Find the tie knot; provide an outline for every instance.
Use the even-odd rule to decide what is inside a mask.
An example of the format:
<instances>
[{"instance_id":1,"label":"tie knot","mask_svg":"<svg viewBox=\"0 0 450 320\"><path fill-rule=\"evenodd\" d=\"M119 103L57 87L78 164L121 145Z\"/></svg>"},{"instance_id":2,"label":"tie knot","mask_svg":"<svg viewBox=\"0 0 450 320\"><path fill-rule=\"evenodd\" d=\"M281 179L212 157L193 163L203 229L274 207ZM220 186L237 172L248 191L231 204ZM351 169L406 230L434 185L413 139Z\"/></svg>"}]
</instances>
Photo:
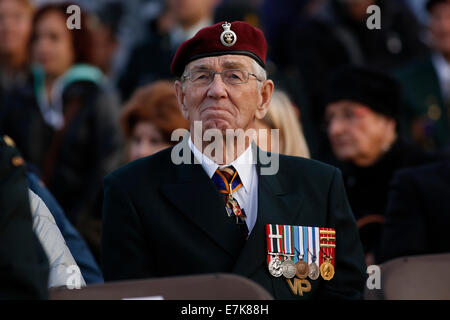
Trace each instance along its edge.
<instances>
[{"instance_id":1,"label":"tie knot","mask_svg":"<svg viewBox=\"0 0 450 320\"><path fill-rule=\"evenodd\" d=\"M212 178L213 181L220 192L225 193L230 193L235 191L240 188L242 184L238 174L237 175L236 169L232 166L221 169L217 169ZM231 184L231 189L229 188Z\"/></svg>"},{"instance_id":2,"label":"tie knot","mask_svg":"<svg viewBox=\"0 0 450 320\"><path fill-rule=\"evenodd\" d=\"M233 166L229 166L222 169L218 169L215 171L219 171L225 178L228 183L230 183L232 180L236 172L236 170Z\"/></svg>"}]
</instances>

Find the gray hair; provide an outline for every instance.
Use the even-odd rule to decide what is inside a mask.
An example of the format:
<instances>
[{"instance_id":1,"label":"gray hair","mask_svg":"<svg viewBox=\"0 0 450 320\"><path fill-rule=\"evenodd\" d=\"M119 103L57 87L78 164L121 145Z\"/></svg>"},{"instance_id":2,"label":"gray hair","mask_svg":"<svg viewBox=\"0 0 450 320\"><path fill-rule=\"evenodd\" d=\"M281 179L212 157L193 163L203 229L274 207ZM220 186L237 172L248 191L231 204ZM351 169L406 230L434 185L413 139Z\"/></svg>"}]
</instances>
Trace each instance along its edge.
<instances>
[{"instance_id":1,"label":"gray hair","mask_svg":"<svg viewBox=\"0 0 450 320\"><path fill-rule=\"evenodd\" d=\"M254 60L253 61L253 66L254 72L259 80L264 81L268 80L267 79L267 71L260 65Z\"/></svg>"}]
</instances>

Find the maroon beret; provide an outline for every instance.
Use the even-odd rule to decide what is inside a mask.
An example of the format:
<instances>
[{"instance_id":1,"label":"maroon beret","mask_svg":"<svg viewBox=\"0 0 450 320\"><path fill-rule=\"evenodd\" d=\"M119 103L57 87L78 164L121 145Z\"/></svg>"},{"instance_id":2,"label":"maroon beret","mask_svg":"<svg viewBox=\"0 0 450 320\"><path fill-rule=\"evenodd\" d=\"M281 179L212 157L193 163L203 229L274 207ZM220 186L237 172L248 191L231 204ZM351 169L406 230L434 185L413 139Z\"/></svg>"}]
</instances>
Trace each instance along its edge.
<instances>
[{"instance_id":1,"label":"maroon beret","mask_svg":"<svg viewBox=\"0 0 450 320\"><path fill-rule=\"evenodd\" d=\"M260 65L265 68L266 55L267 51L267 43L263 33L260 29L256 28L245 22L237 21L231 23L221 22L211 26L201 29L191 39L187 40L180 45L172 61L171 68L171 72L176 76L180 77L182 74L186 65L192 61L200 58L230 54L243 55L251 57Z\"/></svg>"}]
</instances>

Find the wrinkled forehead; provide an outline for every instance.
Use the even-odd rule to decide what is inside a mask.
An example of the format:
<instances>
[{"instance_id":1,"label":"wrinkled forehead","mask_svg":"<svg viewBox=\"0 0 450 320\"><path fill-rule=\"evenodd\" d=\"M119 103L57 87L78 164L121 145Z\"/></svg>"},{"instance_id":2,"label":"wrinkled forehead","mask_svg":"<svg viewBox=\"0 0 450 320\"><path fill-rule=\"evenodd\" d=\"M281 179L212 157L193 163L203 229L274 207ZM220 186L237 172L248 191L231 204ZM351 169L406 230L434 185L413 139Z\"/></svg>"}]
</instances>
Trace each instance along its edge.
<instances>
[{"instance_id":1,"label":"wrinkled forehead","mask_svg":"<svg viewBox=\"0 0 450 320\"><path fill-rule=\"evenodd\" d=\"M374 111L368 106L359 102L350 100L340 100L328 104L326 107L325 111L325 115L339 114L347 112L352 112L354 111L368 113L374 113Z\"/></svg>"},{"instance_id":2,"label":"wrinkled forehead","mask_svg":"<svg viewBox=\"0 0 450 320\"><path fill-rule=\"evenodd\" d=\"M220 56L205 57L195 60L191 62L187 65L185 70L188 71L196 69L203 69L214 70L218 71L226 69L240 69L250 71L252 70L252 63L253 59L249 57L241 55L222 55Z\"/></svg>"}]
</instances>

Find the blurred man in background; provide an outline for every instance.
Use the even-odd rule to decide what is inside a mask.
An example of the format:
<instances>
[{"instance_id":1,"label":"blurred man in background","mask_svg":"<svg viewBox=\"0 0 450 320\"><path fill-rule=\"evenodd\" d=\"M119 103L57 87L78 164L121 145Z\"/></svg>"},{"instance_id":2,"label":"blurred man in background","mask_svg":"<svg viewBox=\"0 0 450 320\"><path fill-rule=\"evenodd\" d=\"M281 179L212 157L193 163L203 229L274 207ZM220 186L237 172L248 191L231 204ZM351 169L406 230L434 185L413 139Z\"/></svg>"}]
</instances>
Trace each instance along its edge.
<instances>
[{"instance_id":1,"label":"blurred man in background","mask_svg":"<svg viewBox=\"0 0 450 320\"><path fill-rule=\"evenodd\" d=\"M392 259L403 256L433 254L450 252L450 243L445 232L439 232L439 230L448 230L450 226L450 155L444 160L431 164L399 170L395 176L390 187L388 207L386 213L385 225L381 245L381 258L383 262Z\"/></svg>"},{"instance_id":2,"label":"blurred man in background","mask_svg":"<svg viewBox=\"0 0 450 320\"><path fill-rule=\"evenodd\" d=\"M297 69L305 89L310 105L311 121L315 124L313 128L314 132L306 135L316 138L318 146L311 145L312 156L320 160L329 161L334 160L327 142L326 135L318 130L321 121L320 110L323 103L323 82L328 79L332 72L342 65L348 63L374 68L381 71L388 71L403 63L427 52L426 46L420 39L420 27L415 17L402 1L375 0L331 0L325 2L318 12L308 19L302 19L300 23L288 31L291 47L286 51L290 53L289 65ZM370 5L377 5L380 9L380 29L369 29L366 23L370 15L365 12Z\"/></svg>"},{"instance_id":3,"label":"blurred man in background","mask_svg":"<svg viewBox=\"0 0 450 320\"><path fill-rule=\"evenodd\" d=\"M379 242L384 219L389 183L397 169L426 162L433 158L424 154L419 150L403 141L397 134L397 120L400 103L400 86L391 76L367 68L348 66L340 69L333 75L327 88L325 119L328 135L334 153L340 161L340 166L342 170L350 204L355 215L366 255L366 264L370 265L379 261Z\"/></svg>"},{"instance_id":4,"label":"blurred man in background","mask_svg":"<svg viewBox=\"0 0 450 320\"><path fill-rule=\"evenodd\" d=\"M433 49L432 53L421 59L415 61L395 72L395 74L403 86L404 98L404 109L401 116L404 136L424 149L432 151L437 150L450 143L450 17L450 1L444 0L429 0L426 5L429 15L430 44Z\"/></svg>"},{"instance_id":5,"label":"blurred man in background","mask_svg":"<svg viewBox=\"0 0 450 320\"><path fill-rule=\"evenodd\" d=\"M143 43L139 44L133 49L124 71L119 80L118 84L122 96L122 100L127 100L135 89L140 86L147 84L156 80L173 78L168 68L178 46L184 41L194 36L197 31L213 23L214 9L219 0L166 0L157 19L156 27L153 31Z\"/></svg>"}]
</instances>

